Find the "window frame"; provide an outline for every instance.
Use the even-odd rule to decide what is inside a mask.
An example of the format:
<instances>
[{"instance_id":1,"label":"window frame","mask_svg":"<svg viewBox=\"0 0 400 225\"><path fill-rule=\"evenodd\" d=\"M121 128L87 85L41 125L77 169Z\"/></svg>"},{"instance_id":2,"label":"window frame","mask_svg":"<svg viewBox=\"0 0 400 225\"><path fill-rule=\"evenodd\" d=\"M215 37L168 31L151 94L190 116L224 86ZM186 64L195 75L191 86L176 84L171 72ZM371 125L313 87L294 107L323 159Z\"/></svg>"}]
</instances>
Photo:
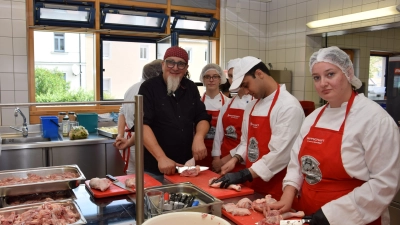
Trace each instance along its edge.
<instances>
[{"instance_id":1,"label":"window frame","mask_svg":"<svg viewBox=\"0 0 400 225\"><path fill-rule=\"evenodd\" d=\"M94 36L94 48L95 54L93 71L95 71L94 77L95 81L95 101L99 101L102 99L100 87L102 82L100 69L101 67L100 63L102 59L100 55L100 35L119 35L128 38L150 38L159 39L171 34L170 20L168 19L164 33L157 33L103 29L101 27L101 17L100 13L101 9L100 5L103 3L108 4L115 4L115 0L86 0L86 2L93 3L95 9L94 28L74 27L63 27L55 25L50 25L46 26L40 25L35 25L34 14L28 12L34 12L35 1L26 1L27 29L27 33L28 85L28 95L29 102L35 102L35 79L34 42L34 31L48 31L58 33L72 32L81 33L92 33ZM99 113L118 112L120 105L104 105L100 104L86 105L57 106L57 102L52 106L29 106L30 124L40 123L40 116L47 115L56 115L61 111L73 111L77 113L84 112L95 112ZM166 4L162 4L124 0L120 0L117 4L126 6L148 8L161 9L165 10L165 14L171 16L172 12L180 11L201 13L212 15L215 19L220 19L220 0L217 0L217 4L216 9L207 9L173 5L168 0ZM220 48L213 47L213 52L208 54L216 59L216 63L219 63ZM213 36L215 46L219 46L220 26L218 26ZM199 36L209 41L209 36Z\"/></svg>"},{"instance_id":2,"label":"window frame","mask_svg":"<svg viewBox=\"0 0 400 225\"><path fill-rule=\"evenodd\" d=\"M53 51L55 52L59 52L62 53L66 52L65 49L66 45L65 47L65 33L54 32L53 35L54 35L53 40L54 38L54 47ZM61 43L62 40L64 49L62 50L60 49ZM58 44L58 49L56 49L56 39ZM63 36L58 36L61 35Z\"/></svg>"}]
</instances>

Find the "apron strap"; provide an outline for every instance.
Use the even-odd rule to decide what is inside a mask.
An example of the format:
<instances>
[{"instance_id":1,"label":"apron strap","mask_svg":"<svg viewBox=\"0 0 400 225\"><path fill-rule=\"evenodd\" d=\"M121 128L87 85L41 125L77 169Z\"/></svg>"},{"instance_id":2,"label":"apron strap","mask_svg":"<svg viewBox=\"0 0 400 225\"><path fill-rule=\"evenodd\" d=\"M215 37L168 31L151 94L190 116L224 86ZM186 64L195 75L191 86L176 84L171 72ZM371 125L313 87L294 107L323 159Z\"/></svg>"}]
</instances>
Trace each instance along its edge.
<instances>
[{"instance_id":1,"label":"apron strap","mask_svg":"<svg viewBox=\"0 0 400 225\"><path fill-rule=\"evenodd\" d=\"M125 174L126 172L127 171L130 157L130 148L132 147L128 147L125 149L123 149L123 156L122 156L125 163L124 169L123 170ZM127 139L129 140L132 136L131 131L128 127L126 123L125 126L125 132L127 132Z\"/></svg>"}]
</instances>

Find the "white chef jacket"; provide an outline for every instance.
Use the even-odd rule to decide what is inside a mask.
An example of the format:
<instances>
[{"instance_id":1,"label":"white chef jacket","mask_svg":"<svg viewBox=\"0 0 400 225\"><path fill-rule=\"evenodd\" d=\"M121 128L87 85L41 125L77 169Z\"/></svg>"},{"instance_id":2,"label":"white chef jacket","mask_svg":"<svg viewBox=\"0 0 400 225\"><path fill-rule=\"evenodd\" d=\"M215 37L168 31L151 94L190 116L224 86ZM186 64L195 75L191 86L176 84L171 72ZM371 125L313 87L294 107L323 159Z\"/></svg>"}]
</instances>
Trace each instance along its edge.
<instances>
[{"instance_id":1,"label":"white chef jacket","mask_svg":"<svg viewBox=\"0 0 400 225\"><path fill-rule=\"evenodd\" d=\"M298 134L304 119L304 112L298 100L286 90L286 86L284 84L280 86L280 93L270 115L270 123L272 134L271 139L268 145L270 152L254 163L251 168L261 179L267 182L276 174L286 167L290 159L290 152ZM247 147L249 114L258 99L254 99L246 106L243 119L241 142L235 153L241 155L245 161L247 158ZM252 113L253 116L267 116L276 91L258 102Z\"/></svg>"},{"instance_id":2,"label":"white chef jacket","mask_svg":"<svg viewBox=\"0 0 400 225\"><path fill-rule=\"evenodd\" d=\"M217 111L221 109L223 105L222 106L222 101L221 94L224 99L224 103L226 104L230 98L226 97L225 95L220 92L213 98L209 97L206 93L204 103L207 111L208 110L212 110ZM200 99L202 100L204 95L205 94L203 94Z\"/></svg>"},{"instance_id":3,"label":"white chef jacket","mask_svg":"<svg viewBox=\"0 0 400 225\"><path fill-rule=\"evenodd\" d=\"M224 135L224 130L222 120L225 113L231 101L233 101L232 106L231 104L230 108L238 109L242 109L244 110L247 104L252 101L252 96L250 95L243 95L241 99L238 95L236 98L233 98L226 102L222 108L220 109L220 113L218 117L215 136L214 137L213 147L212 152L211 151L212 156L221 156L221 146L223 141ZM233 152L231 152L232 157L236 152L236 147Z\"/></svg>"},{"instance_id":4,"label":"white chef jacket","mask_svg":"<svg viewBox=\"0 0 400 225\"><path fill-rule=\"evenodd\" d=\"M348 194L326 204L321 208L331 225L339 224L341 225L346 224L353 225L370 223L380 216L382 216L382 224L389 224L388 206L399 189L400 169L400 140L399 129L389 114L380 106L367 98L362 94L356 95L356 97L346 120L342 142L341 154L344 168L350 177L356 178L360 180L367 181L361 186L356 188ZM283 188L288 184L299 190L303 182L303 178L298 159L298 155L303 139L308 133L317 116L323 107L320 107L310 114L305 120L301 128L300 133L295 143L291 152L291 159L287 169L287 173L283 183ZM315 127L327 128L338 131L344 119L347 103L348 102L344 102L339 109L327 107Z\"/></svg>"},{"instance_id":5,"label":"white chef jacket","mask_svg":"<svg viewBox=\"0 0 400 225\"><path fill-rule=\"evenodd\" d=\"M121 106L120 110L120 114L122 114L125 118L126 124L130 130L134 125L134 120L135 104L133 103L125 103ZM136 83L129 88L125 93L124 97L124 101L130 101L134 100L134 96L138 94L140 86L145 81L143 80L139 81L141 82ZM127 174L134 174L135 172L135 145L134 145L130 147L130 154L128 166L127 170ZM127 132L125 132L123 137L127 138Z\"/></svg>"}]
</instances>

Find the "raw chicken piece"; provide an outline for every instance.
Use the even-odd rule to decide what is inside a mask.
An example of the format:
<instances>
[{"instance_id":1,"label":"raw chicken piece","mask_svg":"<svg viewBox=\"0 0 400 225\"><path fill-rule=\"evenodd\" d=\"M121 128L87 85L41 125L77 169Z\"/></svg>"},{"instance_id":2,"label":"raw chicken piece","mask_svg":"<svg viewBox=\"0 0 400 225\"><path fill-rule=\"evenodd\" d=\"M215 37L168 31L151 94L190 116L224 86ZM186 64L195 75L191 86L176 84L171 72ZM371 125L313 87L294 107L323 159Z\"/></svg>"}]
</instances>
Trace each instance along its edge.
<instances>
[{"instance_id":1,"label":"raw chicken piece","mask_svg":"<svg viewBox=\"0 0 400 225\"><path fill-rule=\"evenodd\" d=\"M212 187L216 188L220 188L220 186L222 182L221 182L210 184L215 180L219 178L215 177L213 179L212 177L209 181L209 185ZM237 191L241 191L241 187L240 185L232 184L228 186L228 189L232 189Z\"/></svg>"},{"instance_id":2,"label":"raw chicken piece","mask_svg":"<svg viewBox=\"0 0 400 225\"><path fill-rule=\"evenodd\" d=\"M269 195L266 195L265 198L255 200L254 202L253 200L253 207L256 211L261 212L263 212L265 207L270 204L277 202L277 200L271 197L273 196Z\"/></svg>"},{"instance_id":3,"label":"raw chicken piece","mask_svg":"<svg viewBox=\"0 0 400 225\"><path fill-rule=\"evenodd\" d=\"M237 204L235 205L239 208L253 209L254 210L252 206L252 202L251 200L247 198L242 198L244 199L239 200Z\"/></svg>"},{"instance_id":4,"label":"raw chicken piece","mask_svg":"<svg viewBox=\"0 0 400 225\"><path fill-rule=\"evenodd\" d=\"M266 216L267 217L257 223L260 225L278 225L280 224L280 220L284 220L292 218L301 218L305 216L304 212L303 211L293 212L287 212L280 215L278 210L269 210L269 208L267 205L267 210L264 210L264 216ZM267 211L268 209L268 213Z\"/></svg>"},{"instance_id":5,"label":"raw chicken piece","mask_svg":"<svg viewBox=\"0 0 400 225\"><path fill-rule=\"evenodd\" d=\"M221 207L224 209L228 212L235 216L235 215L240 216L244 216L249 215L252 213L246 208L240 208L236 205L238 204L230 203L226 203L228 204L225 204Z\"/></svg>"},{"instance_id":6,"label":"raw chicken piece","mask_svg":"<svg viewBox=\"0 0 400 225\"><path fill-rule=\"evenodd\" d=\"M97 190L103 191L107 190L110 186L112 182L109 179L105 178L100 178L102 179L95 177L97 178L92 178L89 183L90 187L94 189L99 189Z\"/></svg>"},{"instance_id":7,"label":"raw chicken piece","mask_svg":"<svg viewBox=\"0 0 400 225\"><path fill-rule=\"evenodd\" d=\"M135 178L129 178L125 180L125 184L127 188L128 187L134 189L135 189Z\"/></svg>"},{"instance_id":8,"label":"raw chicken piece","mask_svg":"<svg viewBox=\"0 0 400 225\"><path fill-rule=\"evenodd\" d=\"M200 166L197 166L191 169L184 170L180 175L181 176L190 177L194 177L198 175L200 171Z\"/></svg>"}]
</instances>

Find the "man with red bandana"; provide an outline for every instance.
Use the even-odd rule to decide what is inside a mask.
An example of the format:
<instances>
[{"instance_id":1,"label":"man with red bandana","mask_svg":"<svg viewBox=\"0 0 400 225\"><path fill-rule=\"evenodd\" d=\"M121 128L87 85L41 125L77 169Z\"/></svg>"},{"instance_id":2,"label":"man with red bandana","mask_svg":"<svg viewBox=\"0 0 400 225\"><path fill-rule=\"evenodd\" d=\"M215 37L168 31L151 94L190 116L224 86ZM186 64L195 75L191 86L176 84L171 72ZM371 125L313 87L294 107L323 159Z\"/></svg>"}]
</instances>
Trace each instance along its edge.
<instances>
[{"instance_id":1,"label":"man with red bandana","mask_svg":"<svg viewBox=\"0 0 400 225\"><path fill-rule=\"evenodd\" d=\"M143 95L144 111L144 126L143 130L144 138L144 171L159 180L163 180L163 174L167 175L174 174L176 166L181 166L193 157L196 160L200 160L206 157L207 151L204 143L204 139L210 127L209 123L210 117L207 113L204 103L200 99L200 95L196 85L192 81L188 79L188 55L185 50L177 46L173 46L166 50L162 64L162 69L163 73L159 76L146 81L140 86L139 94Z\"/></svg>"}]
</instances>

